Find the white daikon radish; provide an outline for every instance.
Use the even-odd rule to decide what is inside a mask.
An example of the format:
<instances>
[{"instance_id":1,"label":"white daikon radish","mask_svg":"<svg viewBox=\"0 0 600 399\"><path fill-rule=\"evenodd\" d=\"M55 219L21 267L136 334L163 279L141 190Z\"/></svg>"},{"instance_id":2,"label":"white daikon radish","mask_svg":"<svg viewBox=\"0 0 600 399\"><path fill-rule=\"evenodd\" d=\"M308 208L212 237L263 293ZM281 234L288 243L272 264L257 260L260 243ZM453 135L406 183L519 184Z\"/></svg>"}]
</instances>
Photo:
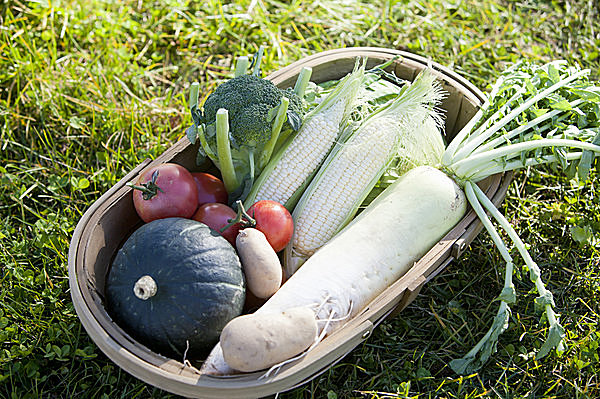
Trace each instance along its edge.
<instances>
[{"instance_id":1,"label":"white daikon radish","mask_svg":"<svg viewBox=\"0 0 600 399\"><path fill-rule=\"evenodd\" d=\"M554 311L552 293L545 288L540 269L528 253L515 231L475 183L497 173L544 164L564 168L569 176L585 179L595 156L600 153L600 88L588 80L589 70L580 70L563 62L555 62L540 66L522 63L514 66L503 73L480 110L455 137L442 156L440 170L430 167L418 167L406 173L384 191L354 220L310 258L257 313L282 311L300 306L317 307L316 317L321 333L330 333L357 314L386 288L399 278L464 216L467 201L461 187L466 189L469 201L500 249L507 264L504 289L499 298L499 310L489 331L464 358L451 362L450 367L458 373L465 374L478 370L496 349L497 340L508 324L509 305L516 299L512 283L513 265L511 256L484 211L489 213L507 233L526 265L529 277L537 292L536 305L543 309L549 328L546 340L536 355L539 359L555 348L561 349L564 333L558 316ZM205 363L202 371L211 374L227 374L232 372L223 359L218 344Z\"/></svg>"},{"instance_id":2,"label":"white daikon radish","mask_svg":"<svg viewBox=\"0 0 600 399\"><path fill-rule=\"evenodd\" d=\"M462 190L442 172L432 167L423 166L410 170L385 190L366 209L327 244L315 253L255 314L274 313L298 307L317 307L316 318L319 323L320 332L330 333L359 312L380 293L400 277L455 225L465 214L467 203ZM201 372L209 374L223 375L233 372L224 361L221 348L217 346L203 365Z\"/></svg>"}]
</instances>

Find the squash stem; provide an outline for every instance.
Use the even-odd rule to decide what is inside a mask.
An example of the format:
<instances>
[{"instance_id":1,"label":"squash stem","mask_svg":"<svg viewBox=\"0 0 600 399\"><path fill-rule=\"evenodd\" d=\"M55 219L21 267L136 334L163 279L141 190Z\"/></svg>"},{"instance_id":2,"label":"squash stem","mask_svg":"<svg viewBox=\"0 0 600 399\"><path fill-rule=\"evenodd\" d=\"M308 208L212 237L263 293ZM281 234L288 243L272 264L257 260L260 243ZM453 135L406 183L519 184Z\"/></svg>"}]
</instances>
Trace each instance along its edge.
<instances>
[{"instance_id":1,"label":"squash stem","mask_svg":"<svg viewBox=\"0 0 600 399\"><path fill-rule=\"evenodd\" d=\"M142 300L147 300L155 295L157 291L157 286L155 281L152 277L148 275L144 275L137 280L134 286L133 290L136 297Z\"/></svg>"}]
</instances>

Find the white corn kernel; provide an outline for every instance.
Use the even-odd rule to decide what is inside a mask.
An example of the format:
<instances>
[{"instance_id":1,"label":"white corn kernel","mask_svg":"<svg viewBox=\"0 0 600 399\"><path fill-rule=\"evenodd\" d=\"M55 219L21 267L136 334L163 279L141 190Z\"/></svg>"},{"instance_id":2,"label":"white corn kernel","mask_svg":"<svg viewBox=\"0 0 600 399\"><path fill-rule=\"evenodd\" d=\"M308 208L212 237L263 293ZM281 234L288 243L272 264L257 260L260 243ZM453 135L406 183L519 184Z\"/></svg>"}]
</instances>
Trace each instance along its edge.
<instances>
[{"instance_id":1,"label":"white corn kernel","mask_svg":"<svg viewBox=\"0 0 600 399\"><path fill-rule=\"evenodd\" d=\"M273 200L285 204L320 165L334 144L340 130L340 124L343 120L346 106L345 101L340 101L305 122L295 138L286 149L281 159L258 190L255 201L264 200Z\"/></svg>"},{"instance_id":2,"label":"white corn kernel","mask_svg":"<svg viewBox=\"0 0 600 399\"><path fill-rule=\"evenodd\" d=\"M335 158L328 166L321 178L320 183L303 204L303 209L296 221L293 245L295 252L303 255L310 256L336 233L363 193L364 189L379 173L383 165L395 150L397 124L390 120L384 119L375 124L369 124L356 134L352 140L344 144L342 148Z\"/></svg>"}]
</instances>

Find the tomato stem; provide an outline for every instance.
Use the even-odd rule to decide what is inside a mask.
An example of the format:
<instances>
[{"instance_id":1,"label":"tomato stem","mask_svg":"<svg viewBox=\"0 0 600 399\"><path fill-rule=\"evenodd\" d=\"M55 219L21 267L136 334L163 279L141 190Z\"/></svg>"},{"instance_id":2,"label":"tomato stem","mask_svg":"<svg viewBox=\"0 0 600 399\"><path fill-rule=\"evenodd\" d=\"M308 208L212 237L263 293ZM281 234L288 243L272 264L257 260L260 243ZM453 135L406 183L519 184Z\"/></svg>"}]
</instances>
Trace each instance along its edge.
<instances>
[{"instance_id":1,"label":"tomato stem","mask_svg":"<svg viewBox=\"0 0 600 399\"><path fill-rule=\"evenodd\" d=\"M126 185L134 189L138 190L142 192L142 198L145 200L149 200L156 196L159 191L165 193L156 183L159 172L158 170L155 170L152 175L151 181L144 183L140 186L141 185L136 185L132 183L127 183Z\"/></svg>"},{"instance_id":2,"label":"tomato stem","mask_svg":"<svg viewBox=\"0 0 600 399\"><path fill-rule=\"evenodd\" d=\"M246 211L243 205L241 200L236 200L237 210L237 216L233 219L228 219L228 224L224 226L224 227L220 229L220 233L222 233L232 226L238 223L244 228L252 227L256 226L256 220L249 215Z\"/></svg>"}]
</instances>

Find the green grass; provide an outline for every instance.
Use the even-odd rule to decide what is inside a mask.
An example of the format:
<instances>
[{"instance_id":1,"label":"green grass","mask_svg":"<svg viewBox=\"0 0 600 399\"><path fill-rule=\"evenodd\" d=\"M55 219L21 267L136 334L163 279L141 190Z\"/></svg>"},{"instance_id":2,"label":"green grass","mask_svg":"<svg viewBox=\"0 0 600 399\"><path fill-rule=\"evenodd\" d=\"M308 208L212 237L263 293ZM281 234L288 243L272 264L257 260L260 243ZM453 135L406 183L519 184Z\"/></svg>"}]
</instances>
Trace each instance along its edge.
<instances>
[{"instance_id":1,"label":"green grass","mask_svg":"<svg viewBox=\"0 0 600 399\"><path fill-rule=\"evenodd\" d=\"M145 158L154 158L182 136L191 119L186 111L186 93L191 81L199 81L205 94L225 77L235 56L253 53L260 44L267 46L263 69L267 73L320 50L351 46L380 46L407 50L430 58L459 72L484 91L506 65L522 58L543 62L560 57L592 69L594 77L600 76L600 5L597 0L567 2L409 0L384 2L247 0L230 5L219 2L132 1L112 2L93 0L82 2L41 0L29 2L11 1L0 4L0 304L0 398L164 398L173 396L133 378L104 356L84 331L71 304L66 266L69 240L80 217L99 196ZM496 310L493 300L502 287L503 263L487 235L482 233L465 254L425 287L416 301L399 315L381 324L371 338L314 381L280 398L392 398L415 397L464 398L600 398L599 322L600 304L600 204L595 171L585 186L577 186L549 170L518 173L502 209L530 248L555 299L567 333L568 351L536 361L531 352L543 342L546 330L532 306L531 286L526 278L516 280L520 300L513 310L510 327L501 338L496 356L477 374L459 377L446 366L450 360L465 353L485 332Z\"/></svg>"}]
</instances>

